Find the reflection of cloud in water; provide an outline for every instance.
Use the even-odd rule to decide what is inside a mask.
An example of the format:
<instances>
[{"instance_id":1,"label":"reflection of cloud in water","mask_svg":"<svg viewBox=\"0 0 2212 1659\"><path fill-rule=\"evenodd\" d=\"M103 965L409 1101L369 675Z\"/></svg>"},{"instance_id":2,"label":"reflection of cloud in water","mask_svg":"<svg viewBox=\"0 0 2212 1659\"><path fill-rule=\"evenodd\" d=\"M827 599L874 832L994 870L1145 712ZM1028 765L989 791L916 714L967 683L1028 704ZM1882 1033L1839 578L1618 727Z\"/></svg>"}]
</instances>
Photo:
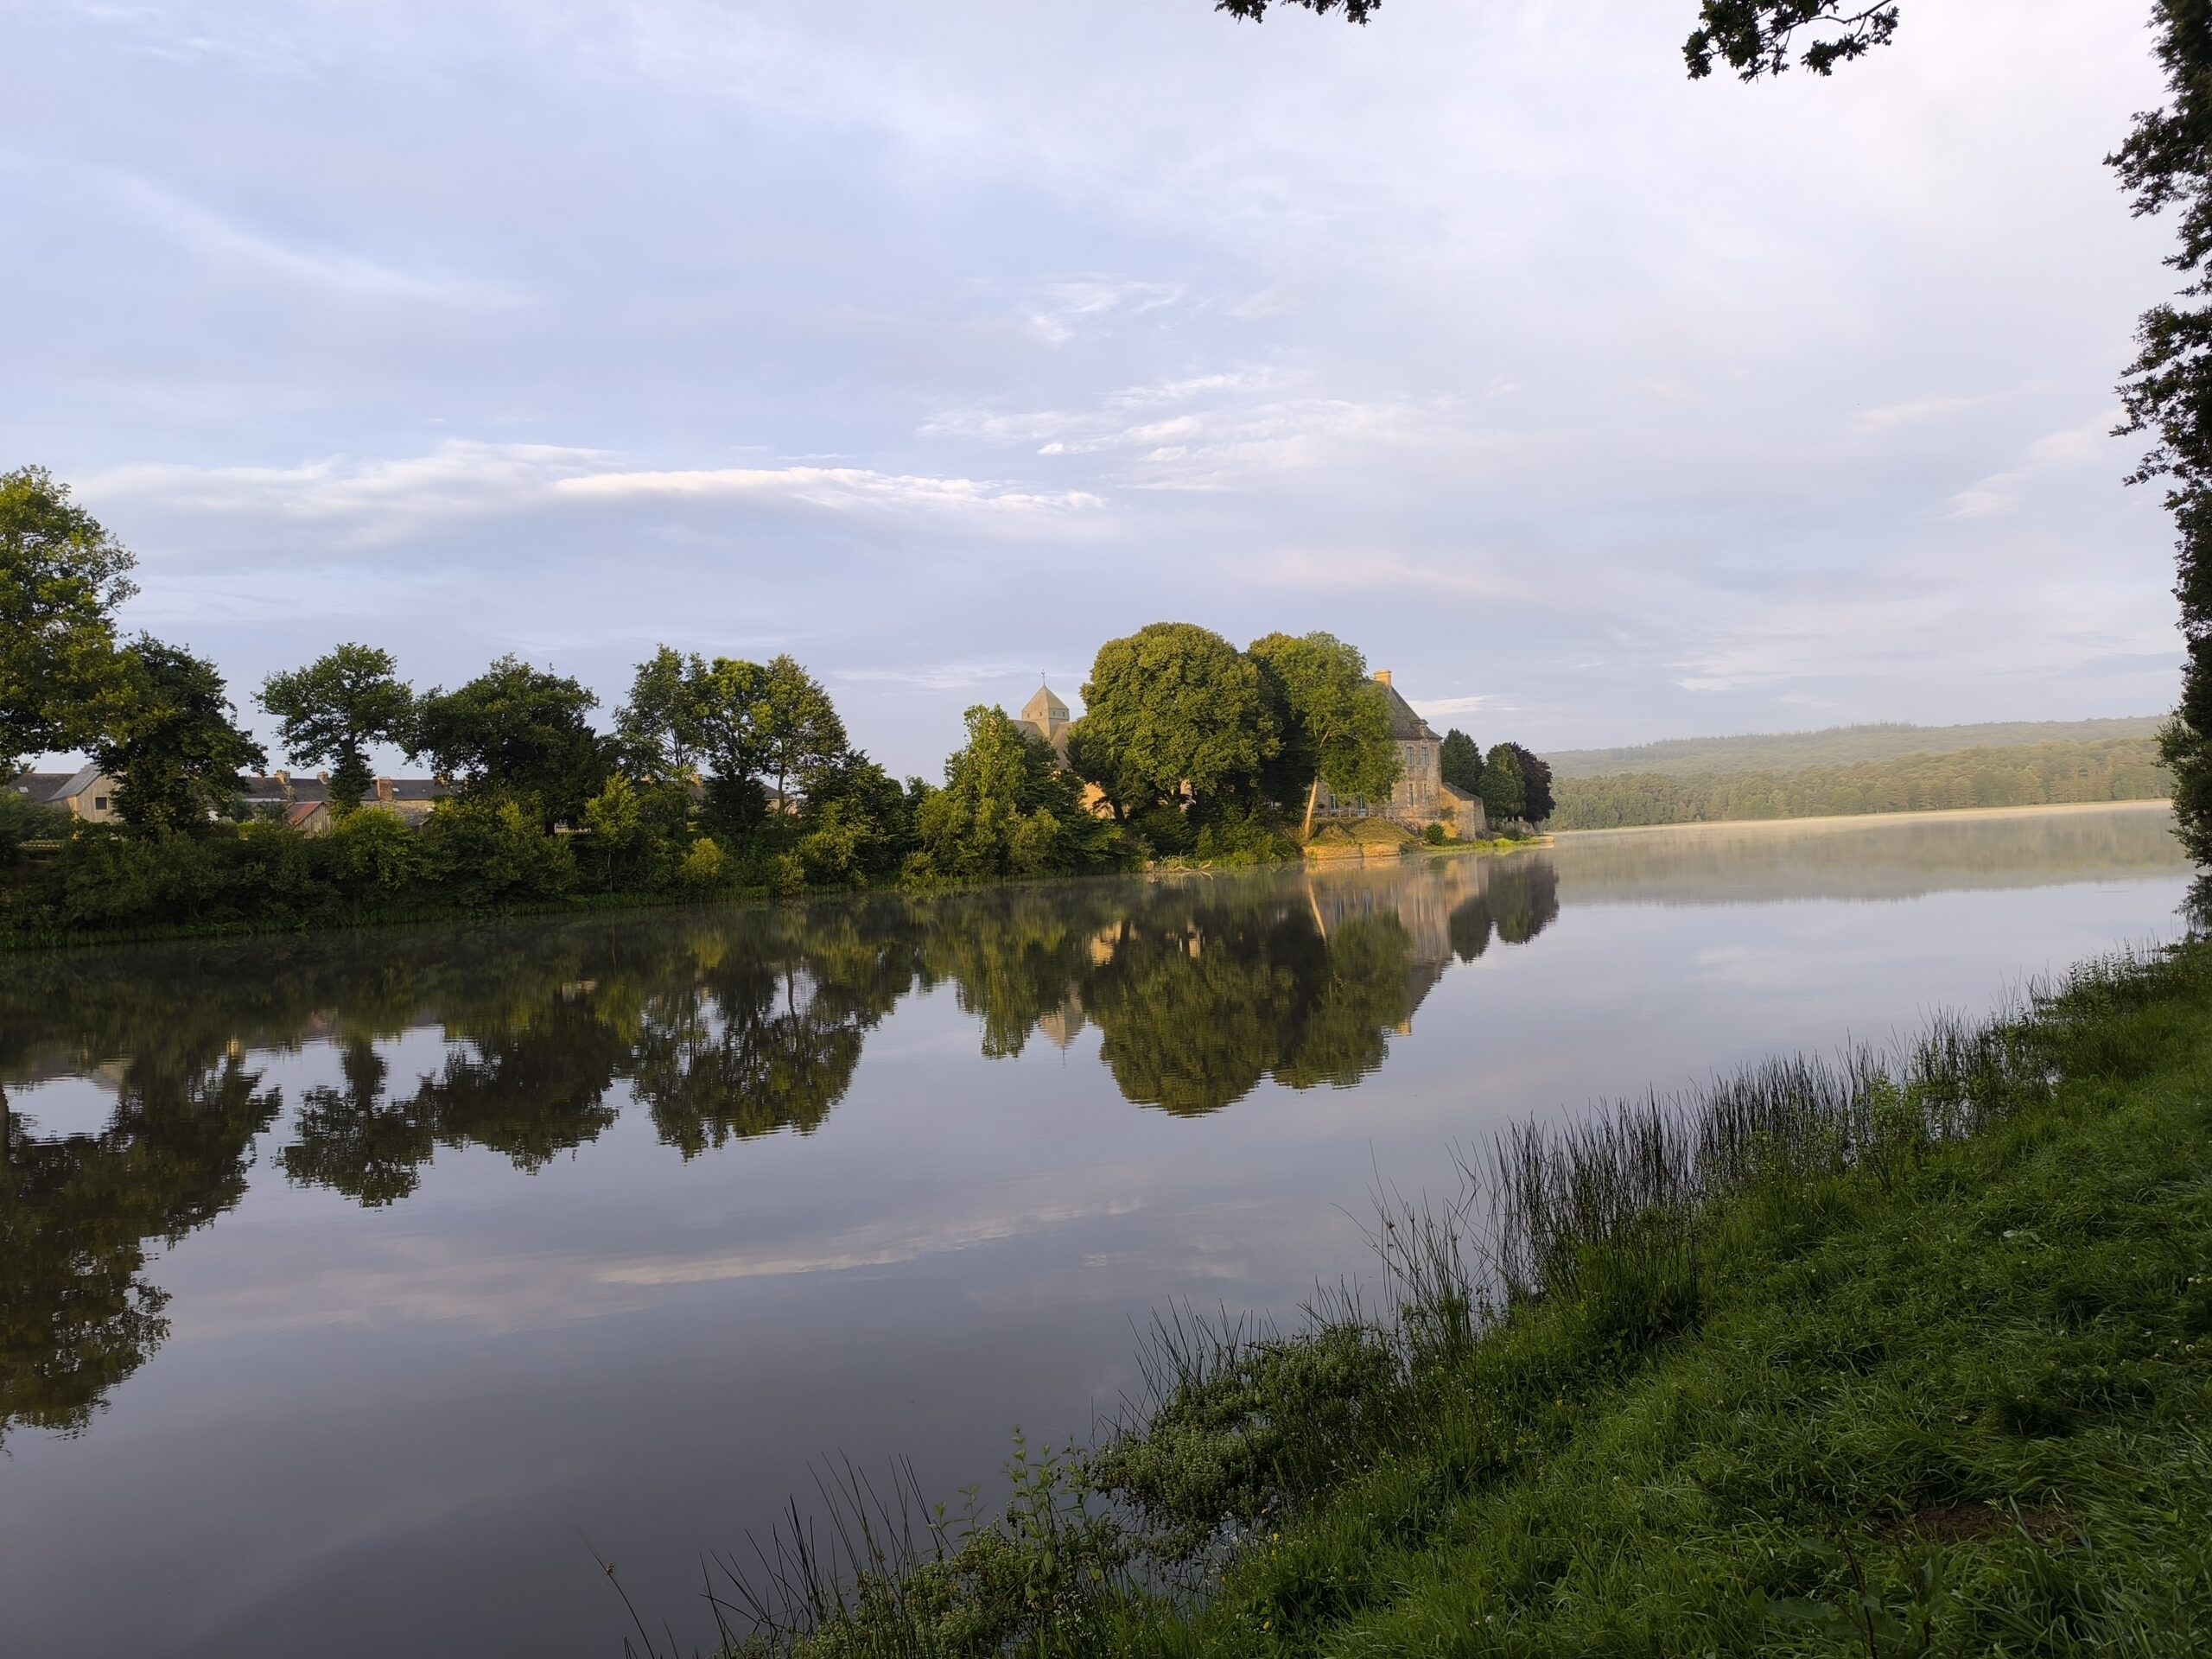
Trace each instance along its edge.
<instances>
[{"instance_id":1,"label":"reflection of cloud in water","mask_svg":"<svg viewBox=\"0 0 2212 1659\"><path fill-rule=\"evenodd\" d=\"M239 1286L200 1297L181 1340L228 1338L247 1332L334 1325L374 1328L404 1324L466 1322L496 1335L617 1316L656 1305L668 1294L698 1286L888 1268L1036 1236L1080 1223L1128 1215L1144 1207L1140 1197L1119 1197L1071 1204L1045 1195L1056 1182L1040 1175L1030 1198L983 1215L904 1213L875 1224L839 1231L810 1245L785 1235L754 1247L720 1248L691 1255L658 1254L606 1262L566 1252L474 1255L472 1238L404 1235L378 1241L379 1262Z\"/></svg>"}]
</instances>

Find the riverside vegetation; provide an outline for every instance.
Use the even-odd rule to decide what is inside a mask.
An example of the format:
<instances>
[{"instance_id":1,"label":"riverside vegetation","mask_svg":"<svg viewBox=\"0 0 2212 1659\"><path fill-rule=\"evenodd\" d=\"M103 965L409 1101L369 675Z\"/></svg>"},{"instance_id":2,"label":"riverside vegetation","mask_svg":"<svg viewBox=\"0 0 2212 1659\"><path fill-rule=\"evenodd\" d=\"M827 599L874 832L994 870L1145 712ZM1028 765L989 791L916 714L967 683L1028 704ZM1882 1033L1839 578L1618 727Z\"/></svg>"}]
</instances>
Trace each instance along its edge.
<instances>
[{"instance_id":1,"label":"riverside vegetation","mask_svg":"<svg viewBox=\"0 0 2212 1659\"><path fill-rule=\"evenodd\" d=\"M0 612L11 624L0 654L0 778L31 755L81 746L117 783L117 825L90 825L0 789L0 942L39 943L137 934L318 927L462 913L1096 873L1168 857L1231 866L1297 857L1300 815L1318 782L1344 800L1387 797L1400 769L1384 699L1357 649L1325 633L1267 635L1244 650L1193 624L1157 623L1101 647L1063 759L1038 733L994 707L972 707L941 783L894 779L852 743L828 692L788 655L764 664L661 647L642 664L607 732L591 723L599 699L580 682L508 656L461 686L416 694L383 649L349 642L297 671L270 676L257 695L295 765L327 765L332 826L315 836L244 811L238 779L268 754L243 727L216 664L149 636L119 641L113 613L131 594L132 556L48 472L29 467L0 477ZM1542 763L1511 743L1483 754L1458 733L1453 758L1503 818L1542 817ZM451 791L419 829L364 804L377 747L399 747L450 781Z\"/></svg>"},{"instance_id":2,"label":"riverside vegetation","mask_svg":"<svg viewBox=\"0 0 2212 1659\"><path fill-rule=\"evenodd\" d=\"M1322 1295L1294 1332L1168 1315L1148 1350L1148 1391L1086 1449L1017 1446L1005 1512L985 1518L924 1506L908 1476L828 1481L831 1513L722 1563L708 1583L728 1656L1402 1653L2177 1654L2212 1644L2212 947L2202 942L2084 967L1985 1027L1942 1020L1897 1056L1772 1060L1684 1100L1647 1100L1575 1126L1520 1128L1463 1164L1467 1195L1446 1209L1384 1201L1374 1234L1388 1294L1379 1312L1347 1292Z\"/></svg>"}]
</instances>

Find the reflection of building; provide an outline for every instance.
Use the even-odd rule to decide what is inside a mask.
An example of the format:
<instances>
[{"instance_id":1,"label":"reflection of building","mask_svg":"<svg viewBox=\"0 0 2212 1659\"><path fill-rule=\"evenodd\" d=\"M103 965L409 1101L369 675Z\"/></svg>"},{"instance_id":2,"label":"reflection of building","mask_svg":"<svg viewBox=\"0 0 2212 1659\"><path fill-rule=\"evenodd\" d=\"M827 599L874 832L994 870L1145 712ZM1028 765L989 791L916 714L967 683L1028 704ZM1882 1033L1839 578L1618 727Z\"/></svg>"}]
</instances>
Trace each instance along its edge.
<instances>
[{"instance_id":1,"label":"reflection of building","mask_svg":"<svg viewBox=\"0 0 2212 1659\"><path fill-rule=\"evenodd\" d=\"M1440 822L1456 836L1470 840L1487 834L1487 822L1480 800L1441 779L1440 738L1395 687L1389 670L1375 672L1388 707L1389 734L1401 758L1401 775L1386 803L1338 802L1324 784L1317 793L1317 810L1333 816L1383 816L1416 829Z\"/></svg>"},{"instance_id":2,"label":"reflection of building","mask_svg":"<svg viewBox=\"0 0 2212 1659\"><path fill-rule=\"evenodd\" d=\"M1062 1051L1067 1050L1086 1025L1079 989L1071 987L1062 1006L1040 1016L1037 1022L1039 1031Z\"/></svg>"}]
</instances>

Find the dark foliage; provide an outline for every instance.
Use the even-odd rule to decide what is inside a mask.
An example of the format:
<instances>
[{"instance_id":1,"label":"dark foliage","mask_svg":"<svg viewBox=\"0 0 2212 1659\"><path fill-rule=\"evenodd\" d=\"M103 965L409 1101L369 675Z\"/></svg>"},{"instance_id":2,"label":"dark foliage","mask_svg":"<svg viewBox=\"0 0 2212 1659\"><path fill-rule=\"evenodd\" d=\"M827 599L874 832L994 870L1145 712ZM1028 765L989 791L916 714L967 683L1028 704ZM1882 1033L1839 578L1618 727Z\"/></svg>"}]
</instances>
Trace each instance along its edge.
<instances>
[{"instance_id":1,"label":"dark foliage","mask_svg":"<svg viewBox=\"0 0 2212 1659\"><path fill-rule=\"evenodd\" d=\"M421 701L409 750L470 792L531 803L545 825L580 822L585 804L604 784L608 764L604 745L586 716L597 706L597 696L575 680L539 670L510 655L494 663L486 672L451 692L435 689Z\"/></svg>"},{"instance_id":2,"label":"dark foliage","mask_svg":"<svg viewBox=\"0 0 2212 1659\"><path fill-rule=\"evenodd\" d=\"M1813 36L1798 61L1815 74L1828 75L1838 63L1853 60L1892 40L1899 22L1899 6L1884 0L1862 4L1859 0L1701 0L1699 23L1685 44L1685 54L1692 78L1708 77L1718 60L1748 81L1784 72L1790 66L1792 49L1802 31Z\"/></svg>"},{"instance_id":3,"label":"dark foliage","mask_svg":"<svg viewBox=\"0 0 2212 1659\"><path fill-rule=\"evenodd\" d=\"M265 751L237 724L223 677L212 663L143 634L121 654L121 676L101 716L101 733L90 747L96 764L118 779L117 811L134 829L163 836L197 833L214 818L232 812L239 798L238 773L265 763Z\"/></svg>"},{"instance_id":4,"label":"dark foliage","mask_svg":"<svg viewBox=\"0 0 2212 1659\"><path fill-rule=\"evenodd\" d=\"M1440 743L1440 772L1443 782L1471 795L1478 795L1484 758L1482 750L1469 735L1454 727L1447 731Z\"/></svg>"}]
</instances>

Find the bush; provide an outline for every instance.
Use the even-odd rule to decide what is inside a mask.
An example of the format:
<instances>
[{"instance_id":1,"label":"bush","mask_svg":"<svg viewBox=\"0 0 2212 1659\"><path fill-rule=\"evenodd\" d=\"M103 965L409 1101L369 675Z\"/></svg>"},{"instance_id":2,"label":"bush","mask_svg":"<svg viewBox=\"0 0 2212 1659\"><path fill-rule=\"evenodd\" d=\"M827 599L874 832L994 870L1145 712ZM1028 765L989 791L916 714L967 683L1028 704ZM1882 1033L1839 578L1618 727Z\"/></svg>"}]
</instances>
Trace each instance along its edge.
<instances>
[{"instance_id":1,"label":"bush","mask_svg":"<svg viewBox=\"0 0 2212 1659\"><path fill-rule=\"evenodd\" d=\"M728 861L721 846L710 837L700 836L694 841L677 868L677 878L682 886L695 892L703 892L722 886L727 879Z\"/></svg>"},{"instance_id":2,"label":"bush","mask_svg":"<svg viewBox=\"0 0 2212 1659\"><path fill-rule=\"evenodd\" d=\"M1210 816L1198 830L1193 847L1198 858L1229 867L1249 867L1297 857L1298 847L1269 815L1260 810L1231 808Z\"/></svg>"},{"instance_id":3,"label":"bush","mask_svg":"<svg viewBox=\"0 0 2212 1659\"><path fill-rule=\"evenodd\" d=\"M1423 830L1423 839L1428 845L1440 846L1447 844L1451 836L1441 822L1430 822Z\"/></svg>"},{"instance_id":4,"label":"bush","mask_svg":"<svg viewBox=\"0 0 2212 1659\"><path fill-rule=\"evenodd\" d=\"M565 841L543 831L541 814L515 800L472 795L440 803L423 830L426 861L432 878L467 905L484 905L542 900L558 896L573 886L576 874L574 856Z\"/></svg>"},{"instance_id":5,"label":"bush","mask_svg":"<svg viewBox=\"0 0 2212 1659\"><path fill-rule=\"evenodd\" d=\"M414 885L423 876L424 861L417 834L393 812L372 809L351 811L338 818L320 846L330 879L340 892L357 900L370 895L394 895Z\"/></svg>"}]
</instances>

